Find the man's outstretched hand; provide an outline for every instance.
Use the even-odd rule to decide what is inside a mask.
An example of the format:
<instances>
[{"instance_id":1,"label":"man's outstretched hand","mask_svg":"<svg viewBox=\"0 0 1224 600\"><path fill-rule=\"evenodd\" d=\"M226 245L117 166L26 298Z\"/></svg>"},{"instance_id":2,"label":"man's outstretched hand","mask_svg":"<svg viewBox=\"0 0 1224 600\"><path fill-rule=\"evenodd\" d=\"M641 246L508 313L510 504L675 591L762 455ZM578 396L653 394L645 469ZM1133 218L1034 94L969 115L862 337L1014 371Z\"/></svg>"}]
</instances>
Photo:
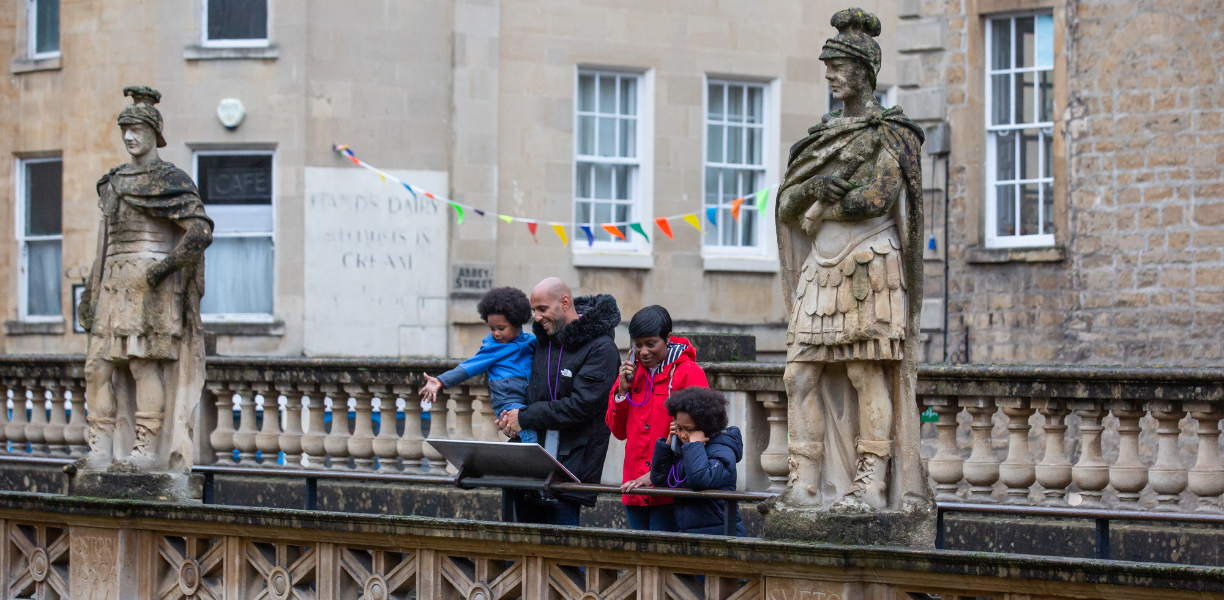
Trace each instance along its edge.
<instances>
[{"instance_id":1,"label":"man's outstretched hand","mask_svg":"<svg viewBox=\"0 0 1224 600\"><path fill-rule=\"evenodd\" d=\"M513 437L518 434L521 430L518 420L519 409L512 409L503 412L496 422L496 425L502 433L509 437Z\"/></svg>"}]
</instances>

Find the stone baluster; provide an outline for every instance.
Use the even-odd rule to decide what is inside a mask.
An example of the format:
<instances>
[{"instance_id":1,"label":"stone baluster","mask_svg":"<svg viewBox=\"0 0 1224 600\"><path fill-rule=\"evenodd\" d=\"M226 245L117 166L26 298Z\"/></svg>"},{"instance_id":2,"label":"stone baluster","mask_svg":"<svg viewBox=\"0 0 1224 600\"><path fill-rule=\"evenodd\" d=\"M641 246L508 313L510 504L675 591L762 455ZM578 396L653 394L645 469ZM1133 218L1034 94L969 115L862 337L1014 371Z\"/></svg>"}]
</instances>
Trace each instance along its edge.
<instances>
[{"instance_id":1,"label":"stone baluster","mask_svg":"<svg viewBox=\"0 0 1224 600\"><path fill-rule=\"evenodd\" d=\"M1224 412L1217 407L1203 403L1188 407L1193 411L1191 415L1197 420L1198 450L1196 462L1188 474L1188 486L1191 492L1198 496L1196 511L1211 512L1220 512L1221 508L1219 503L1220 497L1224 492L1224 465L1221 461L1219 446L1219 438L1221 433L1220 422L1224 417Z\"/></svg>"},{"instance_id":2,"label":"stone baluster","mask_svg":"<svg viewBox=\"0 0 1224 600\"><path fill-rule=\"evenodd\" d=\"M429 474L442 476L446 474L445 461L441 454L427 442L434 440L444 440L449 439L446 422L447 412L448 394L440 391L435 401L430 404L429 412L430 416L430 430L422 447L424 456L429 462Z\"/></svg>"},{"instance_id":3,"label":"stone baluster","mask_svg":"<svg viewBox=\"0 0 1224 600\"><path fill-rule=\"evenodd\" d=\"M1187 415L1178 402L1153 402L1146 407L1158 422L1158 437L1156 461L1148 471L1151 486L1157 497L1157 505L1154 510L1165 512L1175 512L1179 510L1180 495L1188 486L1188 476L1186 468L1181 461L1178 440L1180 432L1179 421Z\"/></svg>"},{"instance_id":4,"label":"stone baluster","mask_svg":"<svg viewBox=\"0 0 1224 600\"><path fill-rule=\"evenodd\" d=\"M239 408L240 412L238 429L233 435L234 445L239 451L239 461L241 465L250 467L257 466L256 457L256 443L255 438L257 434L255 407L255 391L248 385L244 383L231 384L231 389L239 396Z\"/></svg>"},{"instance_id":5,"label":"stone baluster","mask_svg":"<svg viewBox=\"0 0 1224 600\"><path fill-rule=\"evenodd\" d=\"M1074 409L1076 414L1080 418L1081 454L1079 459L1072 469L1072 479L1080 490L1081 502L1079 506L1086 508L1104 508L1102 500L1103 490L1109 483L1109 468L1102 455L1101 437L1104 430L1102 423L1105 412L1099 400L1076 400L1068 403L1068 407Z\"/></svg>"},{"instance_id":6,"label":"stone baluster","mask_svg":"<svg viewBox=\"0 0 1224 600\"><path fill-rule=\"evenodd\" d=\"M50 418L44 432L48 455L67 455L68 451L66 445L65 431L67 424L67 416L65 406L65 389L58 380L51 380L44 383L44 385L50 393Z\"/></svg>"},{"instance_id":7,"label":"stone baluster","mask_svg":"<svg viewBox=\"0 0 1224 600\"><path fill-rule=\"evenodd\" d=\"M48 423L47 414L47 390L42 381L30 378L26 383L31 393L30 405L31 404L29 419L25 427L26 438L30 445L30 455L44 456L48 453L45 436L45 430Z\"/></svg>"},{"instance_id":8,"label":"stone baluster","mask_svg":"<svg viewBox=\"0 0 1224 600\"><path fill-rule=\"evenodd\" d=\"M276 390L286 398L285 409L285 425L277 440L280 449L284 454L284 467L302 469L303 436L302 423L302 403L303 393L290 383L276 383Z\"/></svg>"},{"instance_id":9,"label":"stone baluster","mask_svg":"<svg viewBox=\"0 0 1224 600\"><path fill-rule=\"evenodd\" d=\"M964 478L964 459L960 456L957 445L958 415L962 410L955 397L928 397L924 397L924 402L938 415L937 428L937 447L935 456L931 458L928 464L929 473L935 484L936 500L942 502L959 502L963 501L957 494L960 481Z\"/></svg>"},{"instance_id":10,"label":"stone baluster","mask_svg":"<svg viewBox=\"0 0 1224 600\"><path fill-rule=\"evenodd\" d=\"M21 380L13 380L8 384L12 394L12 414L5 428L5 436L11 444L11 453L25 455L27 451L26 426L28 422L26 410L26 399L27 386L26 382Z\"/></svg>"},{"instance_id":11,"label":"stone baluster","mask_svg":"<svg viewBox=\"0 0 1224 600\"><path fill-rule=\"evenodd\" d=\"M1068 506L1065 497L1067 492L1066 488L1072 483L1072 466L1066 455L1065 446L1065 434L1067 427L1063 422L1068 412L1065 401L1058 399L1047 399L1040 410L1045 419L1043 427L1045 434L1045 446L1044 455L1035 470L1037 481L1044 489L1045 499L1040 503L1044 506Z\"/></svg>"},{"instance_id":12,"label":"stone baluster","mask_svg":"<svg viewBox=\"0 0 1224 600\"><path fill-rule=\"evenodd\" d=\"M334 385L326 384L319 387L331 398L331 429L324 441L324 446L326 453L330 459L330 469L347 469L349 453L348 446L348 439L350 435L348 416L348 392L342 392Z\"/></svg>"},{"instance_id":13,"label":"stone baluster","mask_svg":"<svg viewBox=\"0 0 1224 600\"><path fill-rule=\"evenodd\" d=\"M1000 468L1000 480L1008 487L1006 504L1031 504L1030 489L1036 480L1035 465L1029 441L1030 424L1029 419L1035 412L1029 398L1009 398L996 398L996 404L1002 408L1003 412L1008 418L1008 453Z\"/></svg>"},{"instance_id":14,"label":"stone baluster","mask_svg":"<svg viewBox=\"0 0 1224 600\"><path fill-rule=\"evenodd\" d=\"M971 454L963 466L966 481L970 483L971 500L975 502L994 502L992 496L993 486L999 479L1000 467L991 447L991 434L993 427L991 419L995 409L994 399L990 397L963 397L958 400L960 405L968 410L972 417L973 444Z\"/></svg>"},{"instance_id":15,"label":"stone baluster","mask_svg":"<svg viewBox=\"0 0 1224 600\"><path fill-rule=\"evenodd\" d=\"M307 428L301 439L302 452L306 455L309 469L324 469L326 452L325 441L327 436L325 419L326 415L325 395L310 384L300 384L296 388L308 397L307 414Z\"/></svg>"},{"instance_id":16,"label":"stone baluster","mask_svg":"<svg viewBox=\"0 0 1224 600\"><path fill-rule=\"evenodd\" d=\"M421 410L420 399L411 386L395 386L395 394L404 399L405 424L403 433L397 441L396 447L398 456L403 462L405 472L417 474L422 473L422 461L425 455L423 445L424 439L421 428Z\"/></svg>"},{"instance_id":17,"label":"stone baluster","mask_svg":"<svg viewBox=\"0 0 1224 600\"><path fill-rule=\"evenodd\" d=\"M345 391L354 398L355 421L354 430L348 439L348 448L350 455L354 457L354 463L357 470L364 471L372 471L374 454L373 445L374 435L372 419L372 400L375 394L385 390L385 386L370 386L354 384L344 386Z\"/></svg>"},{"instance_id":18,"label":"stone baluster","mask_svg":"<svg viewBox=\"0 0 1224 600\"><path fill-rule=\"evenodd\" d=\"M1112 414L1118 419L1119 453L1117 461L1109 467L1109 483L1118 494L1118 509L1140 510L1139 502L1140 493L1148 484L1148 467L1142 461L1139 454L1139 436L1141 429L1138 421L1146 414L1135 401L1116 401L1111 408Z\"/></svg>"},{"instance_id":19,"label":"stone baluster","mask_svg":"<svg viewBox=\"0 0 1224 600\"><path fill-rule=\"evenodd\" d=\"M497 416L493 411L489 389L485 386L472 386L468 389L479 403L479 410L474 410L473 417L473 431L476 439L484 441L500 442L504 440L497 429L495 423Z\"/></svg>"},{"instance_id":20,"label":"stone baluster","mask_svg":"<svg viewBox=\"0 0 1224 600\"><path fill-rule=\"evenodd\" d=\"M755 400L760 401L767 412L768 434L768 441L760 459L763 472L767 475L770 483L767 492L781 492L786 488L789 474L788 428L787 399L783 393L775 391L757 391Z\"/></svg>"},{"instance_id":21,"label":"stone baluster","mask_svg":"<svg viewBox=\"0 0 1224 600\"><path fill-rule=\"evenodd\" d=\"M233 399L234 392L224 383L216 382L206 382L207 388L214 396L216 400L217 420L215 429L210 435L209 440L214 450L218 463L224 465L233 465L234 436L235 432L233 413L234 406Z\"/></svg>"},{"instance_id":22,"label":"stone baluster","mask_svg":"<svg viewBox=\"0 0 1224 600\"><path fill-rule=\"evenodd\" d=\"M277 468L280 450L279 437L281 432L280 419L279 393L272 390L271 386L265 383L253 385L253 389L262 397L262 421L255 439L255 444L260 456L262 466Z\"/></svg>"},{"instance_id":23,"label":"stone baluster","mask_svg":"<svg viewBox=\"0 0 1224 600\"><path fill-rule=\"evenodd\" d=\"M84 456L88 449L86 445L86 436L87 432L86 419L87 408L85 394L84 381L77 379L66 380L63 384L71 395L71 412L68 423L65 429L65 438L69 448L69 456L74 457Z\"/></svg>"},{"instance_id":24,"label":"stone baluster","mask_svg":"<svg viewBox=\"0 0 1224 600\"><path fill-rule=\"evenodd\" d=\"M394 392L388 393L386 387L380 387L379 396L379 411L380 419L378 432L372 443L374 455L378 457L378 472L389 473L397 472L398 443L399 439L397 428L397 398Z\"/></svg>"},{"instance_id":25,"label":"stone baluster","mask_svg":"<svg viewBox=\"0 0 1224 600\"><path fill-rule=\"evenodd\" d=\"M470 392L470 386L459 386L458 393L451 395L454 405L453 411L455 422L455 431L452 439L467 441L474 440L472 421L474 396Z\"/></svg>"},{"instance_id":26,"label":"stone baluster","mask_svg":"<svg viewBox=\"0 0 1224 600\"><path fill-rule=\"evenodd\" d=\"M9 454L9 445L6 430L10 422L9 411L7 405L10 401L7 393L13 389L13 380L7 379L2 382L2 387L0 387L0 400L4 400L3 410L0 410L0 454Z\"/></svg>"}]
</instances>

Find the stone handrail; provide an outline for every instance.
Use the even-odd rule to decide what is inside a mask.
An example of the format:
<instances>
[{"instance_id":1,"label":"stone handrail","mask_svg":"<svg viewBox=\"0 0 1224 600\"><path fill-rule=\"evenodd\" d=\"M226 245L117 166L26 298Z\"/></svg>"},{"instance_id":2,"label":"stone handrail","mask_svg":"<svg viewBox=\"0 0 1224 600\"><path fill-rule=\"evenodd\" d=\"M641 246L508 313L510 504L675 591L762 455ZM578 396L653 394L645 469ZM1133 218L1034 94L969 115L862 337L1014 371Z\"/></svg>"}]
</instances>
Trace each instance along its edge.
<instances>
[{"instance_id":1,"label":"stone handrail","mask_svg":"<svg viewBox=\"0 0 1224 600\"><path fill-rule=\"evenodd\" d=\"M1220 422L1224 417L1224 369L1043 366L921 365L918 383L919 404L936 414L939 422L924 425L924 453L937 500L1141 509L1219 511L1224 482L1219 443ZM458 364L454 360L210 357L196 436L198 464L244 465L270 469L321 468L445 475L427 439L497 439L484 380L478 377L440 394L440 400L428 408L430 426L425 433L417 391L426 372L437 373ZM84 411L72 410L84 393L81 356L4 356L0 358L0 381L15 397L46 398L44 411L14 411L11 419L0 420L3 439L14 455L75 457L85 450ZM711 384L731 398L732 422L745 429L746 448L740 490L780 492L787 479L787 402L780 363L713 363L704 365ZM618 470L619 461L610 455L608 463ZM277 418L262 418L274 406ZM340 402L350 410L331 411Z\"/></svg>"}]
</instances>

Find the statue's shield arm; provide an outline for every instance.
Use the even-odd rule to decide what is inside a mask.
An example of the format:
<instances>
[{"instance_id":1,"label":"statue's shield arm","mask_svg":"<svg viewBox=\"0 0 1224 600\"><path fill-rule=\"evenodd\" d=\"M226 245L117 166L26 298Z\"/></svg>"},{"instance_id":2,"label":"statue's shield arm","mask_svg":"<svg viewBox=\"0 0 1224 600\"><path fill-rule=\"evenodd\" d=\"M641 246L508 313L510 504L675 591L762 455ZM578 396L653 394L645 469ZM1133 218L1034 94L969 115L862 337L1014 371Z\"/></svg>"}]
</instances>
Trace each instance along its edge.
<instances>
[{"instance_id":1,"label":"statue's shield arm","mask_svg":"<svg viewBox=\"0 0 1224 600\"><path fill-rule=\"evenodd\" d=\"M175 272L201 260L205 249L211 244L213 225L211 221L205 217L193 216L174 220L175 224L185 232L169 256L152 267L147 276L149 287L155 287Z\"/></svg>"},{"instance_id":2,"label":"statue's shield arm","mask_svg":"<svg viewBox=\"0 0 1224 600\"><path fill-rule=\"evenodd\" d=\"M848 221L860 221L886 215L900 196L904 181L898 161L889 152L879 152L872 169L875 175L870 181L849 191L838 204L832 207L824 216L827 220Z\"/></svg>"}]
</instances>

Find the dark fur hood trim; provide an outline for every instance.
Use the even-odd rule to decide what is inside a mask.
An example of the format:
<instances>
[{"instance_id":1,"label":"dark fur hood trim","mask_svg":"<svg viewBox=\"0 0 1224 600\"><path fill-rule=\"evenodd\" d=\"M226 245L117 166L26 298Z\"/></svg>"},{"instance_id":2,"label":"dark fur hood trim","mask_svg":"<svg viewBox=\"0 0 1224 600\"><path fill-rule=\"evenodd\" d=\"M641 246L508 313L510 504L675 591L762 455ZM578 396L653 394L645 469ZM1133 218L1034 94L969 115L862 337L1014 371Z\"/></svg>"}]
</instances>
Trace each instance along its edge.
<instances>
[{"instance_id":1,"label":"dark fur hood trim","mask_svg":"<svg viewBox=\"0 0 1224 600\"><path fill-rule=\"evenodd\" d=\"M621 321L620 312L614 296L605 294L578 297L574 299L575 309L580 315L578 319L568 324L555 338L565 350L575 351L590 341L602 335L614 335L613 330ZM541 325L533 320L533 330L538 339L546 340L550 338Z\"/></svg>"}]
</instances>

